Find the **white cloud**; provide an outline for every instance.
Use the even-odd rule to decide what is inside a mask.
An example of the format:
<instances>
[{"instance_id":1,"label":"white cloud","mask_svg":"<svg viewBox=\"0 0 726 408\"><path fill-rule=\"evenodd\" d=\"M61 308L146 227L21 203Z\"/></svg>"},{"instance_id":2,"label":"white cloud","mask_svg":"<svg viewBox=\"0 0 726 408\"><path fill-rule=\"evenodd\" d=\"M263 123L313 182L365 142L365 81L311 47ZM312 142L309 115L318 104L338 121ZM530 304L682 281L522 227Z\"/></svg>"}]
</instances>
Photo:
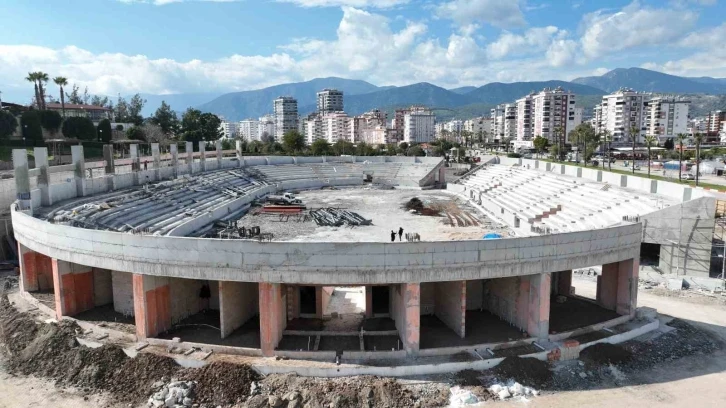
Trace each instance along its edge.
<instances>
[{"instance_id":1,"label":"white cloud","mask_svg":"<svg viewBox=\"0 0 726 408\"><path fill-rule=\"evenodd\" d=\"M639 1L635 1L619 11L612 13L601 10L584 16L581 25L585 30L580 42L585 55L590 58L596 58L615 52L639 46L667 44L682 38L695 24L698 18L697 13L687 10L679 10L663 8L658 9L640 5Z\"/></svg>"},{"instance_id":2,"label":"white cloud","mask_svg":"<svg viewBox=\"0 0 726 408\"><path fill-rule=\"evenodd\" d=\"M371 8L388 8L399 5L406 4L410 1L408 0L275 0L284 3L291 3L303 7L342 7L346 6L350 7Z\"/></svg>"},{"instance_id":3,"label":"white cloud","mask_svg":"<svg viewBox=\"0 0 726 408\"><path fill-rule=\"evenodd\" d=\"M560 67L574 62L578 51L578 44L576 41L568 39L554 39L549 46L546 53L546 59L551 66Z\"/></svg>"},{"instance_id":4,"label":"white cloud","mask_svg":"<svg viewBox=\"0 0 726 408\"><path fill-rule=\"evenodd\" d=\"M519 35L504 31L497 40L487 45L487 54L490 58L499 59L512 55L523 55L532 53L543 50L547 47L552 37L560 31L556 26L548 26L546 27L536 27L526 30L523 35Z\"/></svg>"},{"instance_id":5,"label":"white cloud","mask_svg":"<svg viewBox=\"0 0 726 408\"><path fill-rule=\"evenodd\" d=\"M130 4L143 3L153 4L158 6L169 5L167 4L186 2L205 2L226 3L237 2L242 0L116 0L122 3Z\"/></svg>"},{"instance_id":6,"label":"white cloud","mask_svg":"<svg viewBox=\"0 0 726 408\"><path fill-rule=\"evenodd\" d=\"M487 23L497 27L520 27L526 24L521 8L517 0L453 0L436 6L435 11L436 15L442 18L450 19L463 26L474 23Z\"/></svg>"},{"instance_id":7,"label":"white cloud","mask_svg":"<svg viewBox=\"0 0 726 408\"><path fill-rule=\"evenodd\" d=\"M642 68L653 69L677 75L726 77L726 47L722 44L726 44L726 22L719 26L706 29L691 33L677 43L677 45L697 51L692 54L678 60L672 60L661 63L649 62L642 64Z\"/></svg>"}]
</instances>

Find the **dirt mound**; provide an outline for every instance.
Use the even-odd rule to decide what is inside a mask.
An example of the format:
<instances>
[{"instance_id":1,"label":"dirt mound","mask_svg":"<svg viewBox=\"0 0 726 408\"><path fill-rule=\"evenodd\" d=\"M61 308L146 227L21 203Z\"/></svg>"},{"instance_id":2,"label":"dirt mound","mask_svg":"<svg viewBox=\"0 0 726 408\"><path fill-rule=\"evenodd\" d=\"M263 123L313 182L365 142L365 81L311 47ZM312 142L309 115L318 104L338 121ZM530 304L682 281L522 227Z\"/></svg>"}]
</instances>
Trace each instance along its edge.
<instances>
[{"instance_id":1,"label":"dirt mound","mask_svg":"<svg viewBox=\"0 0 726 408\"><path fill-rule=\"evenodd\" d=\"M114 373L113 380L107 385L106 390L117 396L120 400L129 402L142 400L148 397L154 390L153 384L158 381L167 381L172 377L179 373L181 367L171 358L148 353L140 353L134 358L127 358L124 363Z\"/></svg>"},{"instance_id":2,"label":"dirt mound","mask_svg":"<svg viewBox=\"0 0 726 408\"><path fill-rule=\"evenodd\" d=\"M247 365L240 365L222 362L214 362L201 368L185 370L179 374L180 379L188 381L197 381L195 402L202 404L213 404L214 406L244 402L246 398L250 393L251 383L259 380L259 375Z\"/></svg>"},{"instance_id":3,"label":"dirt mound","mask_svg":"<svg viewBox=\"0 0 726 408\"><path fill-rule=\"evenodd\" d=\"M404 204L404 208L408 210L413 210L419 212L423 209L424 209L424 205L422 201L417 197L414 197Z\"/></svg>"},{"instance_id":4,"label":"dirt mound","mask_svg":"<svg viewBox=\"0 0 726 408\"><path fill-rule=\"evenodd\" d=\"M580 359L585 362L594 365L601 365L612 364L617 365L627 363L633 359L633 354L629 351L620 346L607 343L599 343L583 349L580 353Z\"/></svg>"},{"instance_id":5,"label":"dirt mound","mask_svg":"<svg viewBox=\"0 0 726 408\"><path fill-rule=\"evenodd\" d=\"M463 370L456 373L456 378L455 380L457 385L464 386L478 386L483 384L479 378L482 374L478 371L472 370Z\"/></svg>"},{"instance_id":6,"label":"dirt mound","mask_svg":"<svg viewBox=\"0 0 726 408\"><path fill-rule=\"evenodd\" d=\"M539 389L548 388L552 383L553 377L549 363L533 358L507 357L498 365L494 369L495 374L502 380L514 380L521 384Z\"/></svg>"}]
</instances>

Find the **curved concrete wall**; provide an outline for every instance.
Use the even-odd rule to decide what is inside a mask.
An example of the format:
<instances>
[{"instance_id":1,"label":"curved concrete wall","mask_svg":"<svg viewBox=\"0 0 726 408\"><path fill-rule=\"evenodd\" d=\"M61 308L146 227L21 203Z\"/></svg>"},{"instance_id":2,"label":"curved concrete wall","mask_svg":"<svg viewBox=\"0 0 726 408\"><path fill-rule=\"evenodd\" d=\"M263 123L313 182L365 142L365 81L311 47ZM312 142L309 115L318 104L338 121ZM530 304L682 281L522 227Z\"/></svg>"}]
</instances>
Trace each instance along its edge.
<instances>
[{"instance_id":1,"label":"curved concrete wall","mask_svg":"<svg viewBox=\"0 0 726 408\"><path fill-rule=\"evenodd\" d=\"M48 223L13 208L12 217L16 239L28 248L54 258L95 267L149 275L231 281L342 285L347 284L377 284L482 279L547 273L621 261L639 257L641 234L641 224L629 224L597 230L532 237L486 240L403 243L258 242L163 236L147 236L79 228Z\"/></svg>"}]
</instances>

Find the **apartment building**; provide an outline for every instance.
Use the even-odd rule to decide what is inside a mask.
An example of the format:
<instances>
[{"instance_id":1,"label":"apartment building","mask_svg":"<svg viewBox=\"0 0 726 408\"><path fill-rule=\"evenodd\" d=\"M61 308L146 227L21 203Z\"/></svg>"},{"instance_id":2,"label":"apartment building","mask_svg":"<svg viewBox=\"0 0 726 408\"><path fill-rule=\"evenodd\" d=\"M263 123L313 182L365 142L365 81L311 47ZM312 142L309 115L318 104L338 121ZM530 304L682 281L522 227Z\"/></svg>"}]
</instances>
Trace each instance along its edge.
<instances>
[{"instance_id":1,"label":"apartment building","mask_svg":"<svg viewBox=\"0 0 726 408\"><path fill-rule=\"evenodd\" d=\"M237 137L238 131L238 123L234 122L222 121L219 126L219 128L223 135L221 139L233 139Z\"/></svg>"},{"instance_id":2,"label":"apartment building","mask_svg":"<svg viewBox=\"0 0 726 408\"><path fill-rule=\"evenodd\" d=\"M327 139L330 144L333 144L339 140L350 141L350 137L351 133L350 128L351 118L344 112L331 112L321 115L323 138Z\"/></svg>"},{"instance_id":3,"label":"apartment building","mask_svg":"<svg viewBox=\"0 0 726 408\"><path fill-rule=\"evenodd\" d=\"M575 94L560 87L556 88L546 88L532 97L532 105L533 109L532 120L532 128L531 139L540 136L549 139L552 144L559 142L563 144L569 142L568 137L569 132L582 122L582 111L579 111L579 118L576 112L576 99ZM560 135L565 137L559 140Z\"/></svg>"},{"instance_id":4,"label":"apartment building","mask_svg":"<svg viewBox=\"0 0 726 408\"><path fill-rule=\"evenodd\" d=\"M664 96L650 99L648 103L648 115L649 117L647 134L653 136L657 137L659 143L664 143L667 139L676 137L680 133L687 133L688 129L688 117L690 101L682 98Z\"/></svg>"},{"instance_id":5,"label":"apartment building","mask_svg":"<svg viewBox=\"0 0 726 408\"><path fill-rule=\"evenodd\" d=\"M240 121L238 125L238 131L241 137L245 140L250 141L259 140L259 134L260 121L250 118Z\"/></svg>"},{"instance_id":6,"label":"apartment building","mask_svg":"<svg viewBox=\"0 0 726 408\"><path fill-rule=\"evenodd\" d=\"M270 136L275 137L275 130L276 124L274 115L266 115L259 118L258 133L257 140L262 141L266 136Z\"/></svg>"},{"instance_id":7,"label":"apartment building","mask_svg":"<svg viewBox=\"0 0 726 408\"><path fill-rule=\"evenodd\" d=\"M303 125L305 129L304 135L305 135L307 143L311 144L317 140L321 139L325 139L323 132L323 125L322 116L318 113L312 113L306 117L303 121Z\"/></svg>"},{"instance_id":8,"label":"apartment building","mask_svg":"<svg viewBox=\"0 0 726 408\"><path fill-rule=\"evenodd\" d=\"M433 141L435 137L435 114L430 110L424 107L413 106L404 114L403 133L403 141L409 143L427 143Z\"/></svg>"},{"instance_id":9,"label":"apartment building","mask_svg":"<svg viewBox=\"0 0 726 408\"><path fill-rule=\"evenodd\" d=\"M354 143L363 142L371 144L383 144L388 143L387 122L387 114L379 110L375 109L358 116L351 118L350 129L351 133L350 140Z\"/></svg>"},{"instance_id":10,"label":"apartment building","mask_svg":"<svg viewBox=\"0 0 726 408\"><path fill-rule=\"evenodd\" d=\"M628 88L623 88L612 94L603 96L601 104L595 109L595 116L599 125L597 129L598 132L607 131L611 134L614 146L631 144L634 137L637 143L643 143L643 137L647 130L650 119L648 115L648 105L651 98L651 94L638 92ZM631 127L634 127L638 130L636 135L631 135Z\"/></svg>"},{"instance_id":11,"label":"apartment building","mask_svg":"<svg viewBox=\"0 0 726 408\"><path fill-rule=\"evenodd\" d=\"M343 97L343 92L336 89L324 89L317 93L317 112L322 114L330 112L340 112L344 110Z\"/></svg>"},{"instance_id":12,"label":"apartment building","mask_svg":"<svg viewBox=\"0 0 726 408\"><path fill-rule=\"evenodd\" d=\"M528 141L533 139L532 131L533 129L533 100L534 94L532 93L516 101L517 111L516 139L519 141Z\"/></svg>"},{"instance_id":13,"label":"apartment building","mask_svg":"<svg viewBox=\"0 0 726 408\"><path fill-rule=\"evenodd\" d=\"M275 125L274 134L276 141L281 142L285 133L298 130L298 106L297 101L295 98L287 96L281 96L274 100L274 109Z\"/></svg>"},{"instance_id":14,"label":"apartment building","mask_svg":"<svg viewBox=\"0 0 726 408\"><path fill-rule=\"evenodd\" d=\"M499 142L506 138L515 139L517 134L517 104L500 104L491 110L492 128L493 142Z\"/></svg>"},{"instance_id":15,"label":"apartment building","mask_svg":"<svg viewBox=\"0 0 726 408\"><path fill-rule=\"evenodd\" d=\"M474 140L478 141L485 142L487 137L490 137L492 119L488 117L477 117L464 121L464 130L471 132L474 136Z\"/></svg>"},{"instance_id":16,"label":"apartment building","mask_svg":"<svg viewBox=\"0 0 726 408\"><path fill-rule=\"evenodd\" d=\"M705 125L706 138L710 143L717 139L718 139L720 143L720 136L722 133L726 133L726 111L722 110L717 110L715 111L711 111L707 117Z\"/></svg>"}]
</instances>

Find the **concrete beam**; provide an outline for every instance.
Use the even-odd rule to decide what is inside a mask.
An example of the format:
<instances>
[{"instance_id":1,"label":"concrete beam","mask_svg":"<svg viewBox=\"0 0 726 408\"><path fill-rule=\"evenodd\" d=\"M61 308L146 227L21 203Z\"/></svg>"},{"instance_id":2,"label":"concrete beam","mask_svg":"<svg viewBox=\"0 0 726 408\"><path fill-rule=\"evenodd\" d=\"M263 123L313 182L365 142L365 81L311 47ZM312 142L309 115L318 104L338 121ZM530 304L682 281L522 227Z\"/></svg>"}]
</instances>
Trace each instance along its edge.
<instances>
[{"instance_id":1,"label":"concrete beam","mask_svg":"<svg viewBox=\"0 0 726 408\"><path fill-rule=\"evenodd\" d=\"M103 145L103 156L105 164L105 175L111 175L115 174L114 153L113 149L113 145L109 144L105 144L107 145Z\"/></svg>"},{"instance_id":2,"label":"concrete beam","mask_svg":"<svg viewBox=\"0 0 726 408\"><path fill-rule=\"evenodd\" d=\"M198 143L198 147L200 154L200 171L204 172L205 170L206 172L206 142L204 141L199 141Z\"/></svg>"},{"instance_id":3,"label":"concrete beam","mask_svg":"<svg viewBox=\"0 0 726 408\"><path fill-rule=\"evenodd\" d=\"M56 316L59 320L64 316L73 316L81 312L94 308L93 272L91 267L86 266L56 259L52 259L52 264L53 284L55 296L55 306Z\"/></svg>"},{"instance_id":4,"label":"concrete beam","mask_svg":"<svg viewBox=\"0 0 726 408\"><path fill-rule=\"evenodd\" d=\"M14 175L16 190L16 198L22 202L23 209L26 209L30 207L30 188L29 169L27 155L27 151L24 149L13 149L12 154L13 159Z\"/></svg>"},{"instance_id":5,"label":"concrete beam","mask_svg":"<svg viewBox=\"0 0 726 408\"><path fill-rule=\"evenodd\" d=\"M274 356L276 347L281 339L283 331L286 326L286 298L283 291L283 286L278 283L272 283L260 282L259 287L260 332L261 348L263 355L269 357Z\"/></svg>"},{"instance_id":6,"label":"concrete beam","mask_svg":"<svg viewBox=\"0 0 726 408\"><path fill-rule=\"evenodd\" d=\"M171 316L170 287L167 279L152 276L137 274L133 274L132 279L134 302L134 310L137 339L144 339L148 337L153 337L171 328Z\"/></svg>"}]
</instances>

